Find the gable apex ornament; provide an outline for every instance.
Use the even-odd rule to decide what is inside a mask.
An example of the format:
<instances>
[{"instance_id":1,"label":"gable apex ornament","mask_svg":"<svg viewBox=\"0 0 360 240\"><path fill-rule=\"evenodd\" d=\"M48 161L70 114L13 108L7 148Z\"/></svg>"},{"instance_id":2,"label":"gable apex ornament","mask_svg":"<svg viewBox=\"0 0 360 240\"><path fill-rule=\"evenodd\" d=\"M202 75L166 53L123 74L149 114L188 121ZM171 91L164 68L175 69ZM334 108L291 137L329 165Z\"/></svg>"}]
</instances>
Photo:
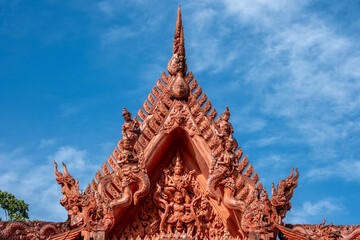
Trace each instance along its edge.
<instances>
[{"instance_id":1,"label":"gable apex ornament","mask_svg":"<svg viewBox=\"0 0 360 240\"><path fill-rule=\"evenodd\" d=\"M175 33L174 38L173 51L173 55L168 64L167 68L169 73L171 77L170 90L170 94L172 98L179 100L186 100L189 96L190 92L190 88L185 80L186 70L187 72L187 67L185 55L185 47L183 27L182 23L180 6L179 4Z\"/></svg>"}]
</instances>

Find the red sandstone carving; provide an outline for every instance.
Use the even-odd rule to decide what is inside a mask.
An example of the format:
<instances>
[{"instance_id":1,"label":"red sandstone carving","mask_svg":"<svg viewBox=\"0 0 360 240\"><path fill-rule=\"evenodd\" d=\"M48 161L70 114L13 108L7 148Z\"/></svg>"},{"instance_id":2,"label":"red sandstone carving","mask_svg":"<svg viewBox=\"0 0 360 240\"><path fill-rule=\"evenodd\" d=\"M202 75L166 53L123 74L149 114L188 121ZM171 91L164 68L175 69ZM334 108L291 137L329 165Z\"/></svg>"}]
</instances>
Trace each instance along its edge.
<instances>
[{"instance_id":1,"label":"red sandstone carving","mask_svg":"<svg viewBox=\"0 0 360 240\"><path fill-rule=\"evenodd\" d=\"M306 224L302 225L296 224L297 225L286 224L285 226L281 225L277 225L278 229L280 230L279 237L282 240L299 240L303 239L320 240L333 240L337 239L346 240L357 240L360 236L360 225L333 225L332 223L329 225L325 225L325 219L323 219L323 223L316 225L312 225Z\"/></svg>"},{"instance_id":2,"label":"red sandstone carving","mask_svg":"<svg viewBox=\"0 0 360 240\"><path fill-rule=\"evenodd\" d=\"M195 171L186 172L184 168L179 152L175 159L175 163L168 168L164 169L163 173L155 191L151 194L153 197L153 201L148 198L144 203L136 218L125 229L119 239L132 239L132 236L137 236L141 239L230 239L230 235L222 221L222 219L215 214L207 197L202 194L198 184L194 177Z\"/></svg>"}]
</instances>

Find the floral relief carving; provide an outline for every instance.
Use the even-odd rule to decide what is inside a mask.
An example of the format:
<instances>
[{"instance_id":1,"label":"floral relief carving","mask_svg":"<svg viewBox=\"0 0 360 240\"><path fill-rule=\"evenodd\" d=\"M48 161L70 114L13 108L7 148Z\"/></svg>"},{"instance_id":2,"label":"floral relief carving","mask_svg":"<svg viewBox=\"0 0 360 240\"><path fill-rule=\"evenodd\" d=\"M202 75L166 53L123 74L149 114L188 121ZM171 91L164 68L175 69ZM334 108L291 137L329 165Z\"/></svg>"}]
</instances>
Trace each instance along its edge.
<instances>
[{"instance_id":1,"label":"floral relief carving","mask_svg":"<svg viewBox=\"0 0 360 240\"><path fill-rule=\"evenodd\" d=\"M193 136L198 133L195 122L193 120L189 111L186 107L185 105L180 102L176 102L173 107L170 111L168 116L163 125L160 131L160 133L168 133L170 132L177 127L182 127L186 129L189 133L190 136Z\"/></svg>"}]
</instances>

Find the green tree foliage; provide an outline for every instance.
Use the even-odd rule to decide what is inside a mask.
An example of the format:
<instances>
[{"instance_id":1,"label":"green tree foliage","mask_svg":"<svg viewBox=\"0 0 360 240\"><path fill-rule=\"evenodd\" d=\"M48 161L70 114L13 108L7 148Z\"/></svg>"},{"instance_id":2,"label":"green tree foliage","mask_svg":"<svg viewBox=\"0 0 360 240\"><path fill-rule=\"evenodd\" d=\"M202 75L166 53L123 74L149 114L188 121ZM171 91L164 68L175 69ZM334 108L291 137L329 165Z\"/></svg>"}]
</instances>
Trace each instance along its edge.
<instances>
[{"instance_id":1,"label":"green tree foliage","mask_svg":"<svg viewBox=\"0 0 360 240\"><path fill-rule=\"evenodd\" d=\"M0 206L5 212L6 220L13 221L13 220L24 221L29 220L28 214L28 210L29 204L25 203L24 200L18 200L13 194L6 192L4 192L0 190Z\"/></svg>"}]
</instances>

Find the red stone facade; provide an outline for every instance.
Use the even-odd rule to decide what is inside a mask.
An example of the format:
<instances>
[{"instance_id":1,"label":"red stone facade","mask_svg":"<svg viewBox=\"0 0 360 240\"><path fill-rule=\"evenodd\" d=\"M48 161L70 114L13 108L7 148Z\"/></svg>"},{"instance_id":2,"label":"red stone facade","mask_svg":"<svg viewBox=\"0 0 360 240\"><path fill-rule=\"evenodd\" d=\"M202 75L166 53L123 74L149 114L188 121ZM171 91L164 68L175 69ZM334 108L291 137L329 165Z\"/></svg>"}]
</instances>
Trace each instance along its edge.
<instances>
[{"instance_id":1,"label":"red stone facade","mask_svg":"<svg viewBox=\"0 0 360 240\"><path fill-rule=\"evenodd\" d=\"M277 235L281 239L357 239L360 235L360 226L308 225L289 225L282 222L291 207L290 201L298 184L299 173L297 169L291 169L289 176L280 181L277 186L273 185L270 197L262 184L258 175L233 136L234 130L230 121L229 107L219 116L191 71L187 71L183 26L179 7L173 46L173 54L167 66L168 76L164 71L134 118L124 107L123 114L125 122L122 127L122 137L91 183L84 192L79 192L79 184L68 172L65 163L63 173L58 171L56 161L54 171L64 197L59 202L68 212L68 220L64 223L22 223L18 222L0 225L0 239L107 239L111 240L134 239L276 239Z\"/></svg>"}]
</instances>

